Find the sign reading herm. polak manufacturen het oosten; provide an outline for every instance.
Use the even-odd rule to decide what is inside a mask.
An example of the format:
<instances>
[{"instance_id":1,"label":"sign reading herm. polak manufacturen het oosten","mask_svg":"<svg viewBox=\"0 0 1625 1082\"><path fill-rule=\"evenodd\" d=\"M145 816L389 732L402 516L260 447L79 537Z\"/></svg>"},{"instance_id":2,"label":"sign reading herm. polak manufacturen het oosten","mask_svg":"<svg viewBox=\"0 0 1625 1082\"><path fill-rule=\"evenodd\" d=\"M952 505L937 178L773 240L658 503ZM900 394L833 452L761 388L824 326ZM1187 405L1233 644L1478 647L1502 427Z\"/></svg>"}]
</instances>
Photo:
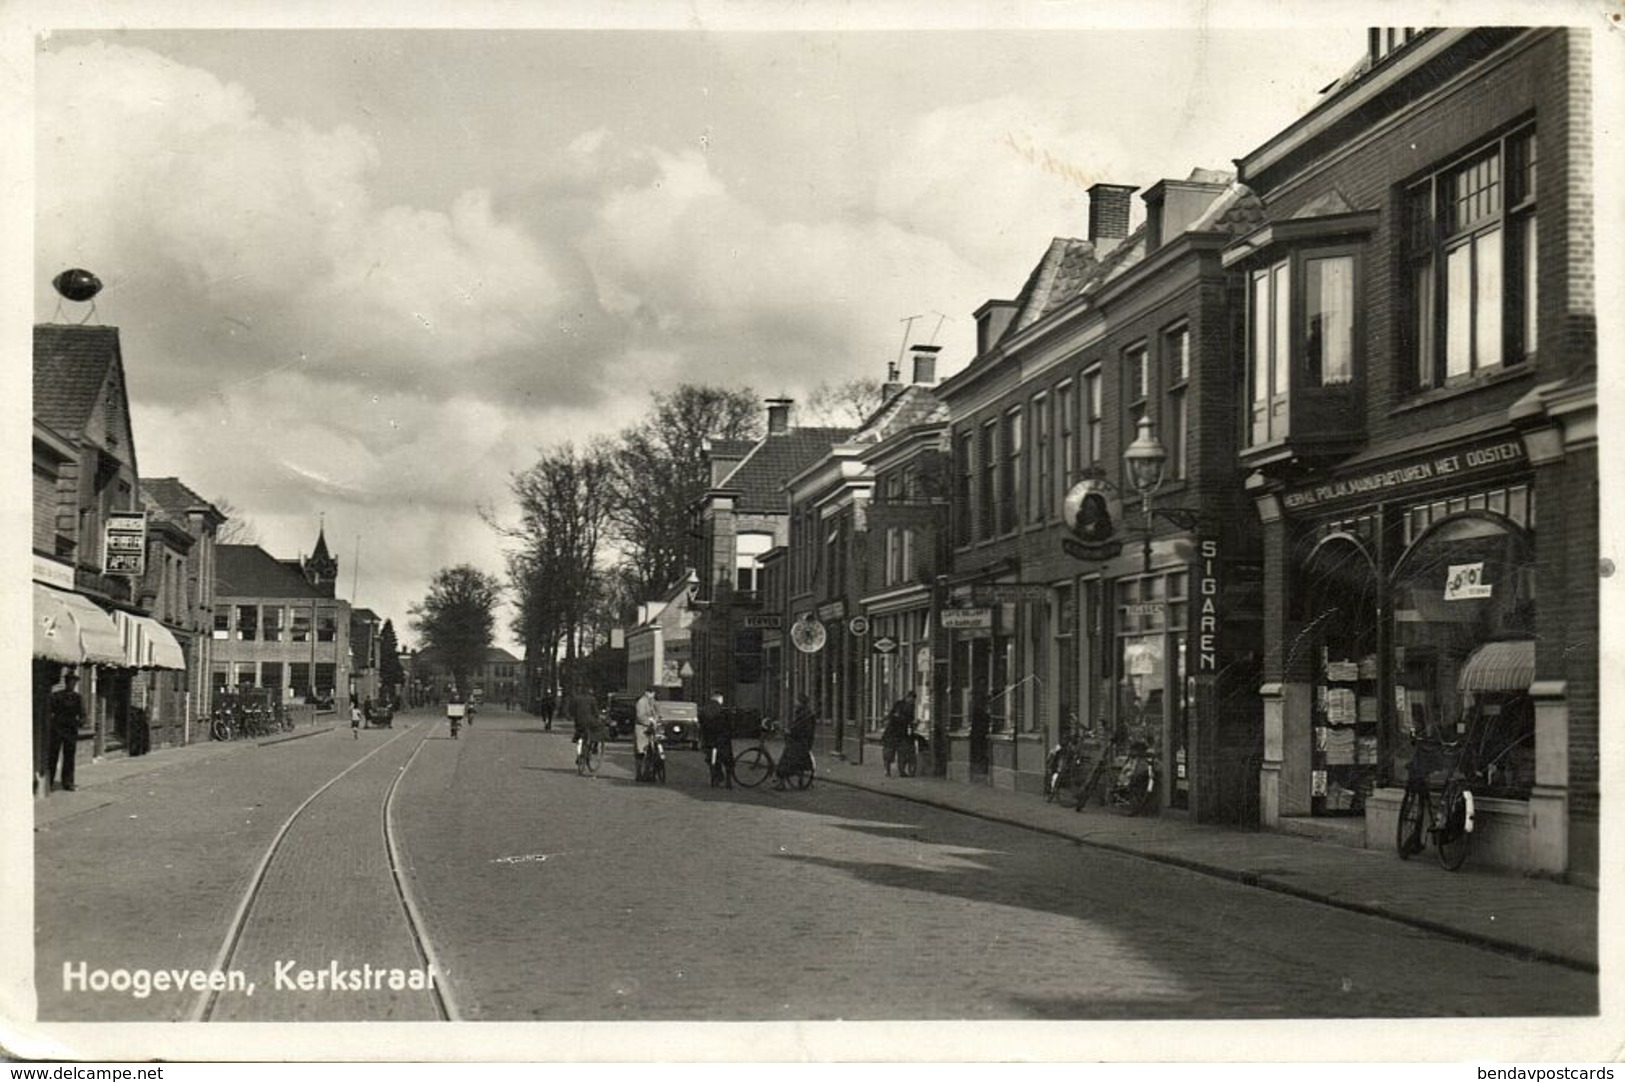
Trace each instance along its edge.
<instances>
[{"instance_id":1,"label":"sign reading herm. polak manufacturen het oosten","mask_svg":"<svg viewBox=\"0 0 1625 1082\"><path fill-rule=\"evenodd\" d=\"M104 574L138 576L144 576L147 533L147 516L145 511L111 511L104 525Z\"/></svg>"},{"instance_id":2,"label":"sign reading herm. polak manufacturen het oosten","mask_svg":"<svg viewBox=\"0 0 1625 1082\"><path fill-rule=\"evenodd\" d=\"M1460 450L1431 454L1388 469L1325 481L1285 492L1281 499L1286 509L1294 511L1356 498L1363 498L1413 485L1451 479L1524 461L1526 456L1522 443L1516 439L1503 439Z\"/></svg>"}]
</instances>

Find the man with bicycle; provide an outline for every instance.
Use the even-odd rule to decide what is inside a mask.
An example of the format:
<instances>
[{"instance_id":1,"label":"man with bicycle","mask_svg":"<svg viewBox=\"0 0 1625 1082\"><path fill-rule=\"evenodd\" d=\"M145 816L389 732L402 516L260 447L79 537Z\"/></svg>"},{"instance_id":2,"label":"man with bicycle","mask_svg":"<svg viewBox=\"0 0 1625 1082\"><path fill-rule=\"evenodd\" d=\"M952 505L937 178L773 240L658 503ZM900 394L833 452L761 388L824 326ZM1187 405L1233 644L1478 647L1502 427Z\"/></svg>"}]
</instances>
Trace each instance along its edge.
<instances>
[{"instance_id":1,"label":"man with bicycle","mask_svg":"<svg viewBox=\"0 0 1625 1082\"><path fill-rule=\"evenodd\" d=\"M572 720L574 727L573 739L578 745L578 764L584 757L590 757L594 746L601 746L606 733L593 693L583 684L578 684L572 689L566 709L566 715Z\"/></svg>"},{"instance_id":2,"label":"man with bicycle","mask_svg":"<svg viewBox=\"0 0 1625 1082\"><path fill-rule=\"evenodd\" d=\"M723 694L717 690L699 707L698 716L702 747L710 767L710 783L712 787L732 788L733 751L729 723L723 709Z\"/></svg>"},{"instance_id":3,"label":"man with bicycle","mask_svg":"<svg viewBox=\"0 0 1625 1082\"><path fill-rule=\"evenodd\" d=\"M644 757L661 723L654 687L652 685L645 688L634 705L635 722L634 727L634 749L637 765L636 776L640 778L644 777Z\"/></svg>"}]
</instances>

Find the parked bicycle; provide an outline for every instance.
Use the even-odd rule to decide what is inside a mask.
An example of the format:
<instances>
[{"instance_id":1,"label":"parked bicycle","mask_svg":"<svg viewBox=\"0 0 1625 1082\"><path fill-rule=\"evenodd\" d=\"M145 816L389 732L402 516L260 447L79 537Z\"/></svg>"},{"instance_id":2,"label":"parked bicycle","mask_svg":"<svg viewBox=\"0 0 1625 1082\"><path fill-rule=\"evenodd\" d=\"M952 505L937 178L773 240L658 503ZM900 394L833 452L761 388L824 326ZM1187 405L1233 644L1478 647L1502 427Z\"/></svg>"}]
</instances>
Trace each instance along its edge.
<instances>
[{"instance_id":1,"label":"parked bicycle","mask_svg":"<svg viewBox=\"0 0 1625 1082\"><path fill-rule=\"evenodd\" d=\"M1096 759L1088 754L1087 742L1093 739L1094 731L1078 724L1077 719L1073 716L1065 739L1053 747L1047 759L1044 781L1045 798L1049 802L1057 802L1063 790L1078 792L1087 779Z\"/></svg>"},{"instance_id":2,"label":"parked bicycle","mask_svg":"<svg viewBox=\"0 0 1625 1082\"><path fill-rule=\"evenodd\" d=\"M1531 738L1532 733L1521 733L1495 747L1489 744L1494 737L1492 727L1476 719L1464 737L1454 742L1414 731L1408 733L1413 749L1396 829L1396 848L1402 860L1421 852L1431 840L1441 865L1450 872L1460 869L1469 854L1478 825L1477 792L1484 791L1513 750ZM1442 772L1444 782L1436 797L1431 779Z\"/></svg>"},{"instance_id":3,"label":"parked bicycle","mask_svg":"<svg viewBox=\"0 0 1625 1082\"><path fill-rule=\"evenodd\" d=\"M664 783L666 779L666 757L663 726L657 723L647 728L647 741L643 756L638 761L636 780L640 782Z\"/></svg>"}]
</instances>

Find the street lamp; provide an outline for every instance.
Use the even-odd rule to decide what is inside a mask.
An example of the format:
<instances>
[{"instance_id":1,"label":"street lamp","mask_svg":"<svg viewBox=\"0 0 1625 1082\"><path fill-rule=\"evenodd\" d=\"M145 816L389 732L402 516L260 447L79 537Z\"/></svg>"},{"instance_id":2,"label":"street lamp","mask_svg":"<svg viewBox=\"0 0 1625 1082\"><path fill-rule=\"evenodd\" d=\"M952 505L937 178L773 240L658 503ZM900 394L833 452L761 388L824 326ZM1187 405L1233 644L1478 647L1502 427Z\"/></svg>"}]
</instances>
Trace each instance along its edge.
<instances>
[{"instance_id":1,"label":"street lamp","mask_svg":"<svg viewBox=\"0 0 1625 1082\"><path fill-rule=\"evenodd\" d=\"M1153 524L1155 517L1160 516L1183 529L1194 529L1199 519L1197 512L1181 508L1153 508L1152 496L1161 486L1168 455L1153 431L1152 422L1148 416L1141 416L1136 438L1124 452L1124 457L1127 479L1141 498L1145 518L1143 548L1143 565L1145 571L1150 571Z\"/></svg>"}]
</instances>

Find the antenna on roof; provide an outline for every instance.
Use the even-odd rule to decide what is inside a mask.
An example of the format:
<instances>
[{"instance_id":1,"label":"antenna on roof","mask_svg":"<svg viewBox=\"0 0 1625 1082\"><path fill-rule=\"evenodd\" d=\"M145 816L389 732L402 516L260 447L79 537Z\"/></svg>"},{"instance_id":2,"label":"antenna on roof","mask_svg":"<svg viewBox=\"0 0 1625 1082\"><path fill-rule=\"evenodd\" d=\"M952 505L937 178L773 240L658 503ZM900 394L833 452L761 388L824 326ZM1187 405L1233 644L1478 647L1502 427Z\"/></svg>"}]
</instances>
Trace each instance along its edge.
<instances>
[{"instance_id":1,"label":"antenna on roof","mask_svg":"<svg viewBox=\"0 0 1625 1082\"><path fill-rule=\"evenodd\" d=\"M940 312L933 312L938 315L939 319L930 339L927 344L934 345L937 336L941 328L943 323L948 317L944 314Z\"/></svg>"},{"instance_id":2,"label":"antenna on roof","mask_svg":"<svg viewBox=\"0 0 1625 1082\"><path fill-rule=\"evenodd\" d=\"M913 322L924 317L918 315L914 315L900 320L906 326L902 338L897 359L888 366L887 382L896 382L900 379L901 363L907 349L908 341Z\"/></svg>"}]
</instances>

